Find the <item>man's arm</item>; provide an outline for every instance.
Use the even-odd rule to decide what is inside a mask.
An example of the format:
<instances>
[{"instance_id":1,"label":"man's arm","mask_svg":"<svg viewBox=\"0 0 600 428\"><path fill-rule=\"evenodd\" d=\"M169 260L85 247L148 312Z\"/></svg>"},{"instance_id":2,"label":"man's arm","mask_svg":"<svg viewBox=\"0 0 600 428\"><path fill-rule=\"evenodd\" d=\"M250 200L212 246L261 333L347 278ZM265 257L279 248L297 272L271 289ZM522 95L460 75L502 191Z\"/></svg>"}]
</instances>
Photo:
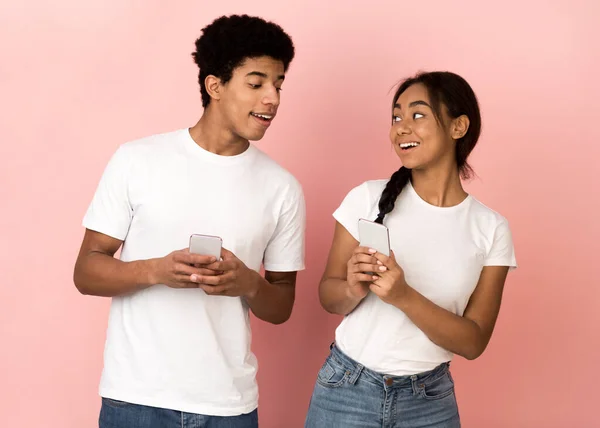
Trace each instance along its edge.
<instances>
[{"instance_id":1,"label":"man's arm","mask_svg":"<svg viewBox=\"0 0 600 428\"><path fill-rule=\"evenodd\" d=\"M295 298L295 287L297 272L276 272L266 271L264 278L257 272L249 268L229 250L222 248L222 260L205 266L210 270L218 273L214 275L192 275L191 280L200 288L210 295L217 295L243 298L248 304L253 313L260 319L273 324L280 324L288 320L291 314Z\"/></svg>"},{"instance_id":2,"label":"man's arm","mask_svg":"<svg viewBox=\"0 0 600 428\"><path fill-rule=\"evenodd\" d=\"M76 287L82 294L109 297L124 295L135 292L156 284L164 284L174 288L197 288L199 285L189 280L191 275L214 275L214 271L207 269L194 267L194 265L204 265L214 262L215 258L192 254L187 250L175 251L162 258L125 262L114 258L114 254L122 246L122 241L101 233L86 229L80 250L75 265L73 279Z\"/></svg>"},{"instance_id":3,"label":"man's arm","mask_svg":"<svg viewBox=\"0 0 600 428\"><path fill-rule=\"evenodd\" d=\"M254 278L255 284L254 286L255 292L246 296L245 299L255 316L264 321L274 324L282 324L290 318L295 299L295 288L297 272L274 272L266 271L264 278L255 272Z\"/></svg>"}]
</instances>

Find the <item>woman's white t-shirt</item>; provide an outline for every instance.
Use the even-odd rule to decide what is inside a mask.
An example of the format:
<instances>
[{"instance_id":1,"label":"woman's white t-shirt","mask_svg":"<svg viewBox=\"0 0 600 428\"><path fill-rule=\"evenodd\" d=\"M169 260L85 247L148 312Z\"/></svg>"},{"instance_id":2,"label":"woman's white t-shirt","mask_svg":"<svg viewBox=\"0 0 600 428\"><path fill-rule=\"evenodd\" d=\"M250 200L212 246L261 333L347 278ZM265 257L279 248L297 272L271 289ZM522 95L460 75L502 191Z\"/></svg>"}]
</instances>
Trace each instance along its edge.
<instances>
[{"instance_id":1,"label":"woman's white t-shirt","mask_svg":"<svg viewBox=\"0 0 600 428\"><path fill-rule=\"evenodd\" d=\"M462 203L451 207L439 207L429 204L420 197L409 182L397 199L394 210L385 217L384 223L389 229L391 248L404 272L407 283L417 291L436 304L458 315L462 315L476 286L484 266L506 266L517 268L511 233L507 220L469 195ZM371 291L354 311L347 315L336 330L336 344L343 352L369 369L392 375L409 375L430 370L452 359L454 354L434 344L400 309L384 302ZM366 182L351 190L334 214L334 218L358 241L358 220L362 218L374 220L377 216L379 198L388 180L376 180Z\"/></svg>"}]
</instances>

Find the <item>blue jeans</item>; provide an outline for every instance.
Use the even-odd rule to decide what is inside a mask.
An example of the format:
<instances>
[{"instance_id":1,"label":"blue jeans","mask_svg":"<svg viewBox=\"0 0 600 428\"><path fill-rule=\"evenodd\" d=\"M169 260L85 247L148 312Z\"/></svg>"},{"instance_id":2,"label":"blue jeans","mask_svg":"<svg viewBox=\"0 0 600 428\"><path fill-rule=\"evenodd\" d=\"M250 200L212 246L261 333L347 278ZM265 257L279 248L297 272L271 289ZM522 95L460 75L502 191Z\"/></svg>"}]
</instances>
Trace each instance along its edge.
<instances>
[{"instance_id":1,"label":"blue jeans","mask_svg":"<svg viewBox=\"0 0 600 428\"><path fill-rule=\"evenodd\" d=\"M202 415L123 402L110 399L102 398L102 404L99 421L99 428L258 428L258 414L257 409L248 414L227 417Z\"/></svg>"},{"instance_id":2,"label":"blue jeans","mask_svg":"<svg viewBox=\"0 0 600 428\"><path fill-rule=\"evenodd\" d=\"M448 428L460 428L460 420L454 390L454 385L449 369L449 363L444 363L430 371L410 376L388 376L366 368L343 353L333 345L332 350L318 374L304 428Z\"/></svg>"}]
</instances>

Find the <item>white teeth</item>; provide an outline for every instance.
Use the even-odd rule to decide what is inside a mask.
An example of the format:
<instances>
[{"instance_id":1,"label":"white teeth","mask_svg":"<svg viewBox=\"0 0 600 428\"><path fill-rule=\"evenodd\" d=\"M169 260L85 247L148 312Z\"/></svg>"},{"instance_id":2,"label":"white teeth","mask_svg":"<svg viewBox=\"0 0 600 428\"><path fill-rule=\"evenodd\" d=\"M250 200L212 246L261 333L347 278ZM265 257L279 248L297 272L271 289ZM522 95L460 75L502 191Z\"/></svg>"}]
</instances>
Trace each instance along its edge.
<instances>
[{"instance_id":1,"label":"white teeth","mask_svg":"<svg viewBox=\"0 0 600 428\"><path fill-rule=\"evenodd\" d=\"M274 117L272 115L268 115L258 114L253 113L251 114L257 117L261 118L265 120L270 120Z\"/></svg>"},{"instance_id":2,"label":"white teeth","mask_svg":"<svg viewBox=\"0 0 600 428\"><path fill-rule=\"evenodd\" d=\"M417 142L407 142L409 143L404 143L400 144L400 147L403 148L415 147L419 145L419 143Z\"/></svg>"}]
</instances>

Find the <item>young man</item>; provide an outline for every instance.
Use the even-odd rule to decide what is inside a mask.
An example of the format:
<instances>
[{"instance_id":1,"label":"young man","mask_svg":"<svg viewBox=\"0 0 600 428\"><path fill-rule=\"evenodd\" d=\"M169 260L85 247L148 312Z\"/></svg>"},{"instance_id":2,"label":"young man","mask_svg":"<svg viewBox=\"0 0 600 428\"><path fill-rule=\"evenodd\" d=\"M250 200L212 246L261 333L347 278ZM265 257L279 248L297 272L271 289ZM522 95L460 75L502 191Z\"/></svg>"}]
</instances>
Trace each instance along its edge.
<instances>
[{"instance_id":1,"label":"young man","mask_svg":"<svg viewBox=\"0 0 600 428\"><path fill-rule=\"evenodd\" d=\"M248 141L261 140L278 111L281 86L295 51L291 39L278 25L245 15L219 18L205 28L192 55L200 69L199 78L204 112L196 126L123 144L111 158L83 222L86 229L74 273L74 283L82 294L112 297L100 391L102 398L100 428L256 427L258 393L255 378L258 363L250 349L249 309L260 319L279 325L290 317L294 300L296 272L304 268L305 205L301 187L295 178ZM217 235L223 240L222 260L189 252L188 244L191 234ZM122 245L120 261L112 257ZM266 273L264 278L258 273L262 263Z\"/></svg>"}]
</instances>

